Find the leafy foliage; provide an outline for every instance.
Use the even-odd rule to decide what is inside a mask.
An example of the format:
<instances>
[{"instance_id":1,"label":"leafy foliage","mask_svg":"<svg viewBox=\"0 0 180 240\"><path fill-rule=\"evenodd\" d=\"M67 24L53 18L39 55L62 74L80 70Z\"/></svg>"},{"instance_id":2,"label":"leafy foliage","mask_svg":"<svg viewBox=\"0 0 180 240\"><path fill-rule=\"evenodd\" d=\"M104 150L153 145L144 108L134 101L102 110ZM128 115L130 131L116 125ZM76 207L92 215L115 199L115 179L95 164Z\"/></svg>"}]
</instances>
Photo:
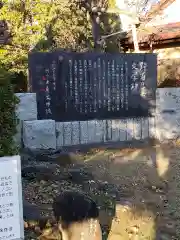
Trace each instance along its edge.
<instances>
[{"instance_id":1,"label":"leafy foliage","mask_svg":"<svg viewBox=\"0 0 180 240\"><path fill-rule=\"evenodd\" d=\"M3 0L3 4L0 10L0 20L6 20L11 34L11 44L0 47L0 61L7 70L14 73L22 73L27 76L28 62L28 53L34 51L51 51L57 49L66 49L80 52L83 51L92 50L97 46L99 51L114 52L121 51L120 41L120 37L118 34L107 38L100 42L101 36L108 35L117 32L122 29L119 16L117 13L109 13L108 9L116 7L116 0L59 0L53 1L31 0L21 1L23 0L15 0L11 1L7 0ZM136 2L144 2L148 0L127 0L135 5Z\"/></svg>"},{"instance_id":2,"label":"leafy foliage","mask_svg":"<svg viewBox=\"0 0 180 240\"><path fill-rule=\"evenodd\" d=\"M78 0L80 1L73 0L76 2L76 6L79 6L79 8L86 12L92 26L92 32L94 43L94 49L102 51L111 52L118 52L121 50L120 45L119 37L120 36L116 35L110 37L106 37L106 36L120 31L121 27L120 19L118 14L113 13L109 13L109 8L111 8L115 6L115 0L105 0L107 1L101 0L96 1L88 0L89 1L82 0Z\"/></svg>"},{"instance_id":3,"label":"leafy foliage","mask_svg":"<svg viewBox=\"0 0 180 240\"><path fill-rule=\"evenodd\" d=\"M34 0L28 0L24 1L20 0L8 1L10 0L4 0L0 10L0 20L5 20L8 25L8 30L11 35L11 39L10 44L1 46L0 51L0 134L0 156L13 154L14 150L13 137L15 133L17 121L15 114L15 109L17 102L17 100L13 92L11 85L12 82L17 81L19 85L18 79L23 79L23 75L27 77L28 61L28 53L34 51L52 51L56 49L69 49L67 50L82 52L80 51L94 50L93 20L97 21L95 25L99 28L98 37L103 34L107 34L114 31L117 19L113 19L114 16L106 13L108 6L108 1L97 1L93 7L91 0L90 1L90 8L83 7L82 3L87 1L65 0L50 1ZM107 40L103 46L106 51L110 51L116 46L115 41L111 43ZM103 9L103 11L96 12L93 19L92 8L94 7ZM16 87L16 89L20 89L22 87ZM120 25L118 21L118 30Z\"/></svg>"},{"instance_id":4,"label":"leafy foliage","mask_svg":"<svg viewBox=\"0 0 180 240\"><path fill-rule=\"evenodd\" d=\"M83 7L81 3L87 1L67 0L48 1L36 0L28 0L24 1L20 0L16 0L12 1L4 0L4 4L0 11L0 20L4 19L8 22L9 30L12 36L12 40L10 45L2 46L0 50L0 61L10 72L18 72L22 71L25 75L27 72L28 64L27 60L29 51L51 51L55 49L67 49L75 51L83 51L92 50L94 43L92 15L91 11L94 6L92 3L90 9ZM120 29L119 17L106 13L108 6L108 1L95 1L97 2L95 6L103 8L103 13L98 12L100 30L99 35L105 35ZM111 47L114 48L117 38L112 38L104 43L106 51L111 51ZM114 44L108 45L111 40Z\"/></svg>"},{"instance_id":5,"label":"leafy foliage","mask_svg":"<svg viewBox=\"0 0 180 240\"><path fill-rule=\"evenodd\" d=\"M6 0L2 9L1 10L0 19L5 19L7 20L12 37L11 45L2 46L0 53L0 60L6 68L12 72L18 72L22 71L27 75L28 53L31 51L49 51L60 48L76 50L77 51L86 50L91 47L92 43L91 30L90 25L87 21L86 14L82 10L77 8L67 1L51 1L31 0L22 1L20 0L14 0L11 5L8 0Z\"/></svg>"},{"instance_id":6,"label":"leafy foliage","mask_svg":"<svg viewBox=\"0 0 180 240\"><path fill-rule=\"evenodd\" d=\"M18 122L15 112L16 104L17 106L18 100L16 96L15 96L11 85L9 80L10 76L7 71L5 71L1 66L0 69L0 134L0 156L11 155L15 154L17 153L17 149L13 138L16 132L16 126Z\"/></svg>"}]
</instances>

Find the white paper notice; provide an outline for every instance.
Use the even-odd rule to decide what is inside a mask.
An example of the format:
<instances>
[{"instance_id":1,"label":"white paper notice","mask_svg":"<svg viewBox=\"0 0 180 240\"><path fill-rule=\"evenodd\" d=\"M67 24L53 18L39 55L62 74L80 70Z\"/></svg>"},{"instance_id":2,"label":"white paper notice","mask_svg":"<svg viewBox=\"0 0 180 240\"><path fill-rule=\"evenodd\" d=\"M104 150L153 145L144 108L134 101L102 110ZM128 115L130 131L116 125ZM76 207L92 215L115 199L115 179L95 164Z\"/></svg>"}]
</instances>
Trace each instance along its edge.
<instances>
[{"instance_id":1,"label":"white paper notice","mask_svg":"<svg viewBox=\"0 0 180 240\"><path fill-rule=\"evenodd\" d=\"M0 160L0 240L5 240L24 239L23 222L22 199L22 194L21 173L21 169L20 156L14 156L10 157L1 157Z\"/></svg>"}]
</instances>

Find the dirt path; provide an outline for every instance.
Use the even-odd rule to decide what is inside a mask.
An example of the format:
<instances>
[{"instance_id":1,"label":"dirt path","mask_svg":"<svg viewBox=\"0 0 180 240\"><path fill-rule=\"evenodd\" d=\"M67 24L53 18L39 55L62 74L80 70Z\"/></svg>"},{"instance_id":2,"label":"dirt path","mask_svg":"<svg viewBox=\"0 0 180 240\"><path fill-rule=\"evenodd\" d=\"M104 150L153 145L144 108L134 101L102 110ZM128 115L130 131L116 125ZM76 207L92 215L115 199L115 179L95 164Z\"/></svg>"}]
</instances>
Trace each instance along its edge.
<instances>
[{"instance_id":1,"label":"dirt path","mask_svg":"<svg viewBox=\"0 0 180 240\"><path fill-rule=\"evenodd\" d=\"M59 191L61 191L74 188L88 192L97 202L100 207L100 219L104 233L104 238L110 240L133 239L180 239L180 214L178 211L180 203L180 160L180 148L169 144L153 147L148 147L140 149L109 150L93 151L88 154L78 154L79 161L75 164L64 167L53 164L49 164L49 169L51 169L54 177L55 175L61 178L53 180L42 171L41 174L37 174L34 178L29 173L29 179L26 175L23 182L24 196L31 203L35 203L40 206L46 206L41 215L51 217L52 215L50 207L52 202L52 198L57 195ZM33 231L28 231L26 239L33 239L37 238ZM38 163L42 168L43 162L35 163L36 169Z\"/></svg>"}]
</instances>

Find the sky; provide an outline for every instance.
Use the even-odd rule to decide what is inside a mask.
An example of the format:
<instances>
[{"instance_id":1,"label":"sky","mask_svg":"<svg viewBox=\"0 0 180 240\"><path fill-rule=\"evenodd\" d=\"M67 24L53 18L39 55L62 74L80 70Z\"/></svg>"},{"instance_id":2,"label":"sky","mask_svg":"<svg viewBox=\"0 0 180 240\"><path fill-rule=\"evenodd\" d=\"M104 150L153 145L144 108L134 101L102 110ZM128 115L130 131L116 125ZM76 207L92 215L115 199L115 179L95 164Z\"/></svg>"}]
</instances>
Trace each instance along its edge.
<instances>
[{"instance_id":1,"label":"sky","mask_svg":"<svg viewBox=\"0 0 180 240\"><path fill-rule=\"evenodd\" d=\"M121 22L122 26L122 30L125 31L127 31L129 28L129 26L131 22L131 18L125 15L120 15ZM117 6L121 9L125 9L131 12L137 13L135 12L135 8L133 11L133 8L129 9L127 7L125 4L125 1L123 0L116 0ZM133 1L134 3L134 0L125 0L131 3ZM158 0L151 0L152 4ZM141 0L136 0L139 1Z\"/></svg>"},{"instance_id":2,"label":"sky","mask_svg":"<svg viewBox=\"0 0 180 240\"><path fill-rule=\"evenodd\" d=\"M167 16L168 14L168 21L171 22L176 22L180 21L180 12L179 14L180 10L180 0L177 0L173 3L164 11Z\"/></svg>"},{"instance_id":3,"label":"sky","mask_svg":"<svg viewBox=\"0 0 180 240\"><path fill-rule=\"evenodd\" d=\"M159 24L165 24L175 22L180 22L180 13L179 15L180 7L180 0L177 0L169 6L164 12L164 16L163 17L161 16L160 18L160 16L154 19L153 23L154 25L156 21ZM128 16L122 15L121 14L120 19L121 17L122 27L124 31L128 30L129 25L131 21L131 20ZM125 3L124 5L124 0L116 0L117 2L118 7L122 9L122 8L126 8ZM157 2L158 4L159 0L152 0L152 4Z\"/></svg>"},{"instance_id":4,"label":"sky","mask_svg":"<svg viewBox=\"0 0 180 240\"><path fill-rule=\"evenodd\" d=\"M179 15L180 7L180 0L176 0L176 1L169 6L169 7L164 10L163 15L159 16L158 16L154 19L152 20L153 24L156 24L156 22L159 24L166 24L176 22L180 22L180 13Z\"/></svg>"}]
</instances>

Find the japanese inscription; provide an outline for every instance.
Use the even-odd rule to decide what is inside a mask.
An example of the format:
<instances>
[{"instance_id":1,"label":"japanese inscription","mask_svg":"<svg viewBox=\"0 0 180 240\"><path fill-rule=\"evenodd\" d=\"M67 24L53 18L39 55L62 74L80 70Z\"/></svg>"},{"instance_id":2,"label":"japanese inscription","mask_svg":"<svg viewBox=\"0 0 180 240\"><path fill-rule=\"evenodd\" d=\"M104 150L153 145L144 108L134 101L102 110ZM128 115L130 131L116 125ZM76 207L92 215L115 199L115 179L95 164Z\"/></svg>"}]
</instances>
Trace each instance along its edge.
<instances>
[{"instance_id":1,"label":"japanese inscription","mask_svg":"<svg viewBox=\"0 0 180 240\"><path fill-rule=\"evenodd\" d=\"M53 89L55 92L56 88L56 63L54 60L51 65L52 73L52 79Z\"/></svg>"},{"instance_id":2,"label":"japanese inscription","mask_svg":"<svg viewBox=\"0 0 180 240\"><path fill-rule=\"evenodd\" d=\"M10 240L15 239L19 239L23 237L23 231L22 233L23 225L22 227L23 222L22 209L22 194L20 178L19 178L21 170L20 169L20 157L18 156L15 156L11 157L4 157L0 158L1 167L0 170L0 240L8 239Z\"/></svg>"},{"instance_id":3,"label":"japanese inscription","mask_svg":"<svg viewBox=\"0 0 180 240\"><path fill-rule=\"evenodd\" d=\"M77 53L57 52L55 53L51 53L51 60L48 68L48 63L44 69L45 97L45 101L38 101L42 103L38 107L39 119L51 118L57 121L73 121L95 119L107 119L133 117L144 117L149 116L150 112L149 100L155 100L156 80L157 82L156 69L156 55L150 54L115 54L83 53ZM32 81L32 89L39 96L41 91ZM33 54L30 60L30 69L33 76L33 65ZM61 59L60 63L56 65L57 59ZM56 101L51 101L54 96L56 97ZM56 114L53 113L52 108L56 110ZM41 111L45 107L45 114ZM147 92L150 97L147 101ZM34 74L34 83L36 78L35 73Z\"/></svg>"},{"instance_id":4,"label":"japanese inscription","mask_svg":"<svg viewBox=\"0 0 180 240\"><path fill-rule=\"evenodd\" d=\"M49 77L49 69L45 69L45 75L46 73L45 78L45 103L46 109L45 107L46 114L47 116L52 114L50 106L51 106L51 99L49 85L49 80L50 82Z\"/></svg>"}]
</instances>

